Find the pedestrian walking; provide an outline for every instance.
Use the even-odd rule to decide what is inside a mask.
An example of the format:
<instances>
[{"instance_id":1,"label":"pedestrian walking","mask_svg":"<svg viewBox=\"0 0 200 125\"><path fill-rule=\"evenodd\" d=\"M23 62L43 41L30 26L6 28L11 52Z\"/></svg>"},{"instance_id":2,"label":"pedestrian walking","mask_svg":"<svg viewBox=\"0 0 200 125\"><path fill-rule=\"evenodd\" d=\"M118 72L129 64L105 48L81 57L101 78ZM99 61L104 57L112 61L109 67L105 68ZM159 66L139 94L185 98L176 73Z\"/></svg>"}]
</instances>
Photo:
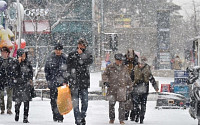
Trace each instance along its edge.
<instances>
[{"instance_id":1,"label":"pedestrian walking","mask_svg":"<svg viewBox=\"0 0 200 125\"><path fill-rule=\"evenodd\" d=\"M29 106L31 99L32 101L31 91L33 87L33 81L32 83L33 77L33 69L31 63L28 59L27 52L26 53L24 49L18 49L17 52L17 60L16 77L16 81L14 87L13 97L13 101L15 101L15 121L17 121L19 120L19 116L21 104L23 101L24 105L24 112L23 123L29 123L28 119L29 111Z\"/></svg>"},{"instance_id":2,"label":"pedestrian walking","mask_svg":"<svg viewBox=\"0 0 200 125\"><path fill-rule=\"evenodd\" d=\"M133 49L129 49L126 54L125 57L125 62L124 60L125 65L129 68L128 69L132 82L134 81L134 68L137 64L138 66L138 57L135 53ZM131 121L132 119L133 121L132 116L134 116L134 112L132 109L133 107L132 100L131 94L129 95L128 96L127 101L125 107L126 111L125 109L125 120L128 120L129 115L130 114L130 117ZM131 113L128 113L131 111L129 110L132 110L131 112Z\"/></svg>"},{"instance_id":3,"label":"pedestrian walking","mask_svg":"<svg viewBox=\"0 0 200 125\"><path fill-rule=\"evenodd\" d=\"M3 114L5 113L5 109L4 94L4 90L6 91L7 95L7 114L12 114L11 107L12 109L12 102L13 88L15 75L16 61L14 58L10 57L9 58L10 50L10 49L6 47L2 47L1 49L0 66L0 102L1 114Z\"/></svg>"},{"instance_id":4,"label":"pedestrian walking","mask_svg":"<svg viewBox=\"0 0 200 125\"><path fill-rule=\"evenodd\" d=\"M179 56L176 56L174 60L174 69L177 70L181 70L182 64L182 62Z\"/></svg>"},{"instance_id":5,"label":"pedestrian walking","mask_svg":"<svg viewBox=\"0 0 200 125\"><path fill-rule=\"evenodd\" d=\"M105 86L106 85L108 87L107 92L107 98L109 102L109 119L110 119L109 123L112 124L114 123L115 117L115 105L118 100L119 104L119 118L120 124L126 124L124 123L125 117L125 103L127 99L127 93L132 91L132 88L133 84L130 77L127 66L126 67L123 63L123 55L119 53L120 54L115 54L115 63L108 65L102 75L102 80Z\"/></svg>"},{"instance_id":6,"label":"pedestrian walking","mask_svg":"<svg viewBox=\"0 0 200 125\"><path fill-rule=\"evenodd\" d=\"M86 124L86 120L85 119L88 106L88 89L90 86L90 76L89 67L93 62L93 57L92 55L87 49L88 44L86 40L84 39L79 39L78 42L77 49L69 54L67 59L68 71L70 73L70 77L69 79L72 97L74 114L75 120L75 124L78 125L84 125ZM81 100L81 111L79 108L79 97Z\"/></svg>"},{"instance_id":7,"label":"pedestrian walking","mask_svg":"<svg viewBox=\"0 0 200 125\"><path fill-rule=\"evenodd\" d=\"M63 46L61 43L57 43L54 48L54 50L47 59L45 66L45 70L44 68L46 80L48 84L48 88L50 89L50 97L51 101L50 101L53 117L53 121L58 122L63 122L63 115L60 114L57 107L57 101L56 103L58 92L57 87L62 86L67 84L67 58L66 54L62 52L63 48Z\"/></svg>"},{"instance_id":8,"label":"pedestrian walking","mask_svg":"<svg viewBox=\"0 0 200 125\"><path fill-rule=\"evenodd\" d=\"M146 110L147 96L148 96L149 88L149 81L151 82L156 92L159 90L155 80L151 72L150 67L146 62L147 61L146 57L141 57L141 63L137 63L139 64L134 68L134 83L132 97L133 95L133 101L134 107L133 109L135 116L132 116L132 118L135 122L139 122L139 119L141 124L143 123L143 122Z\"/></svg>"}]
</instances>

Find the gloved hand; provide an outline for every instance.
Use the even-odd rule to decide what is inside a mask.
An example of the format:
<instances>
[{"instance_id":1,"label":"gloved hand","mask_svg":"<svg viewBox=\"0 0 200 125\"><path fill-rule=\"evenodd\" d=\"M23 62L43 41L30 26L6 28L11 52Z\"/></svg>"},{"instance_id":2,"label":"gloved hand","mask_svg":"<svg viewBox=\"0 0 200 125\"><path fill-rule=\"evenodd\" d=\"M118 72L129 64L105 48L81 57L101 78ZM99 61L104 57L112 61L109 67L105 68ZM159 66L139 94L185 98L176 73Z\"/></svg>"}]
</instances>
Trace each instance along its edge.
<instances>
[{"instance_id":1,"label":"gloved hand","mask_svg":"<svg viewBox=\"0 0 200 125\"><path fill-rule=\"evenodd\" d=\"M105 82L102 84L108 87L110 87L110 86L108 82Z\"/></svg>"}]
</instances>

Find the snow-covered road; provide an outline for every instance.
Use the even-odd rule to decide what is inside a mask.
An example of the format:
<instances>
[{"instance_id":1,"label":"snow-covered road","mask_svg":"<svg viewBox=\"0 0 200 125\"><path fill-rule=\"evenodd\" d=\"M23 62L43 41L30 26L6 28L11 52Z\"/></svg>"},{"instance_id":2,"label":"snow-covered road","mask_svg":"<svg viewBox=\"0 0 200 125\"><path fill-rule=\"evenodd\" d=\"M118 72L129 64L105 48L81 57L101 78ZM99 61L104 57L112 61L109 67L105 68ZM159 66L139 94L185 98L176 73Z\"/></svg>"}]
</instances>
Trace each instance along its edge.
<instances>
[{"instance_id":1,"label":"snow-covered road","mask_svg":"<svg viewBox=\"0 0 200 125\"><path fill-rule=\"evenodd\" d=\"M192 119L188 113L188 109L184 110L180 109L165 109L159 110L155 109L156 103L155 101L148 101L147 104L147 108L146 117L144 121L144 125L197 125L197 120ZM30 107L29 118L30 124L37 125L51 125L58 124L57 122L53 122L52 118L52 114L50 106L50 100L45 98L42 102L41 98L38 97L33 99L34 100L30 103ZM108 115L108 102L103 100L98 100L100 101L94 100L96 101L89 101L89 106L86 119L87 125L108 125L109 120ZM13 115L3 114L5 115L0 115L0 125L20 125L22 124L23 116L23 106L22 104L19 122L15 122L14 119L14 114ZM99 80L101 80L101 74L102 73L99 72L95 73L91 73L91 86L89 90L90 91L101 91L101 89L99 86ZM70 113L64 116L64 123L62 124L69 125L74 125L74 121L73 112L72 110ZM159 81L159 84L170 84L170 82L173 82L173 78L159 77L155 77L156 80ZM119 125L118 116L118 102L116 105L116 118L115 125ZM131 121L124 122L128 125L140 124ZM150 86L150 92L154 92L154 90L152 86ZM14 112L14 103L12 108L13 114Z\"/></svg>"},{"instance_id":2,"label":"snow-covered road","mask_svg":"<svg viewBox=\"0 0 200 125\"><path fill-rule=\"evenodd\" d=\"M154 101L148 101L147 104L147 108L146 117L144 121L144 125L197 125L197 120L192 119L188 113L188 109L184 110L180 109L165 109L159 110L155 109L156 102ZM41 99L37 97L31 102L30 107L29 118L30 124L37 125L51 125L58 124L57 122L53 122L52 117L52 115L50 107L50 103L49 99L44 99L44 101L41 101ZM87 121L87 125L109 125L108 122L109 121L108 114L108 102L103 100L99 101L89 101L89 106L86 121ZM19 122L15 122L14 119L14 113L13 115L3 114L5 115L0 115L0 125L20 125L22 124L23 116L23 106L22 104ZM60 124L70 125L74 125L74 121L73 112L72 110L70 113L64 116L64 122ZM116 118L115 125L119 125L118 116L118 102L116 105ZM129 121L124 122L128 125L140 124L130 121ZM14 107L13 109L13 113L14 111Z\"/></svg>"}]
</instances>

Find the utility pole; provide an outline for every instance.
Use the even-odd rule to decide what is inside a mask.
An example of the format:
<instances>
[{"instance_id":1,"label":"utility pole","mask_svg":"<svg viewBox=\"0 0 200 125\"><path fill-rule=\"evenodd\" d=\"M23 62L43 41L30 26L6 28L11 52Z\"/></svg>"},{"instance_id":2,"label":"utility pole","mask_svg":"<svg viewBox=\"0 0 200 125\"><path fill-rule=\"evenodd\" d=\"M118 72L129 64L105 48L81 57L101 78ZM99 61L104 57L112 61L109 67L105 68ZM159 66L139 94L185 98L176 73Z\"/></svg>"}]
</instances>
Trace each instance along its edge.
<instances>
[{"instance_id":1,"label":"utility pole","mask_svg":"<svg viewBox=\"0 0 200 125\"><path fill-rule=\"evenodd\" d=\"M17 22L19 33L18 39L19 41L19 48L21 48L21 13L19 0L17 0L17 6L18 18L17 17L18 21L18 24Z\"/></svg>"},{"instance_id":2,"label":"utility pole","mask_svg":"<svg viewBox=\"0 0 200 125\"><path fill-rule=\"evenodd\" d=\"M101 57L102 59L104 55L104 0L101 0L101 49L100 47L101 52L100 50L101 54L100 53Z\"/></svg>"},{"instance_id":3,"label":"utility pole","mask_svg":"<svg viewBox=\"0 0 200 125\"><path fill-rule=\"evenodd\" d=\"M194 28L195 36L198 36L197 21L197 11L195 1L193 0L193 4L194 16Z\"/></svg>"}]
</instances>

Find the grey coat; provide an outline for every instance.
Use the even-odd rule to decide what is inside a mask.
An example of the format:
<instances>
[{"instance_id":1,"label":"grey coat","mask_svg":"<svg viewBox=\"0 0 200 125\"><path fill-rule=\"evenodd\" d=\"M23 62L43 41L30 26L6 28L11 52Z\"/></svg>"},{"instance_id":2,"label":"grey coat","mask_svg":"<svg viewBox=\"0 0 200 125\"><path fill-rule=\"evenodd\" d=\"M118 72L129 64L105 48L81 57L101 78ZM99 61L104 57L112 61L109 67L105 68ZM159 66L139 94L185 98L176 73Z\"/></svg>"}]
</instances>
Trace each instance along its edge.
<instances>
[{"instance_id":1,"label":"grey coat","mask_svg":"<svg viewBox=\"0 0 200 125\"><path fill-rule=\"evenodd\" d=\"M133 83L132 82L129 74L128 69L124 64L120 66L117 66L115 63L113 64L108 65L104 72L103 71L102 78L103 82L108 82L110 87L108 87L107 94L107 99L110 100L115 99L113 100L120 101L126 101L127 93L132 90Z\"/></svg>"}]
</instances>

